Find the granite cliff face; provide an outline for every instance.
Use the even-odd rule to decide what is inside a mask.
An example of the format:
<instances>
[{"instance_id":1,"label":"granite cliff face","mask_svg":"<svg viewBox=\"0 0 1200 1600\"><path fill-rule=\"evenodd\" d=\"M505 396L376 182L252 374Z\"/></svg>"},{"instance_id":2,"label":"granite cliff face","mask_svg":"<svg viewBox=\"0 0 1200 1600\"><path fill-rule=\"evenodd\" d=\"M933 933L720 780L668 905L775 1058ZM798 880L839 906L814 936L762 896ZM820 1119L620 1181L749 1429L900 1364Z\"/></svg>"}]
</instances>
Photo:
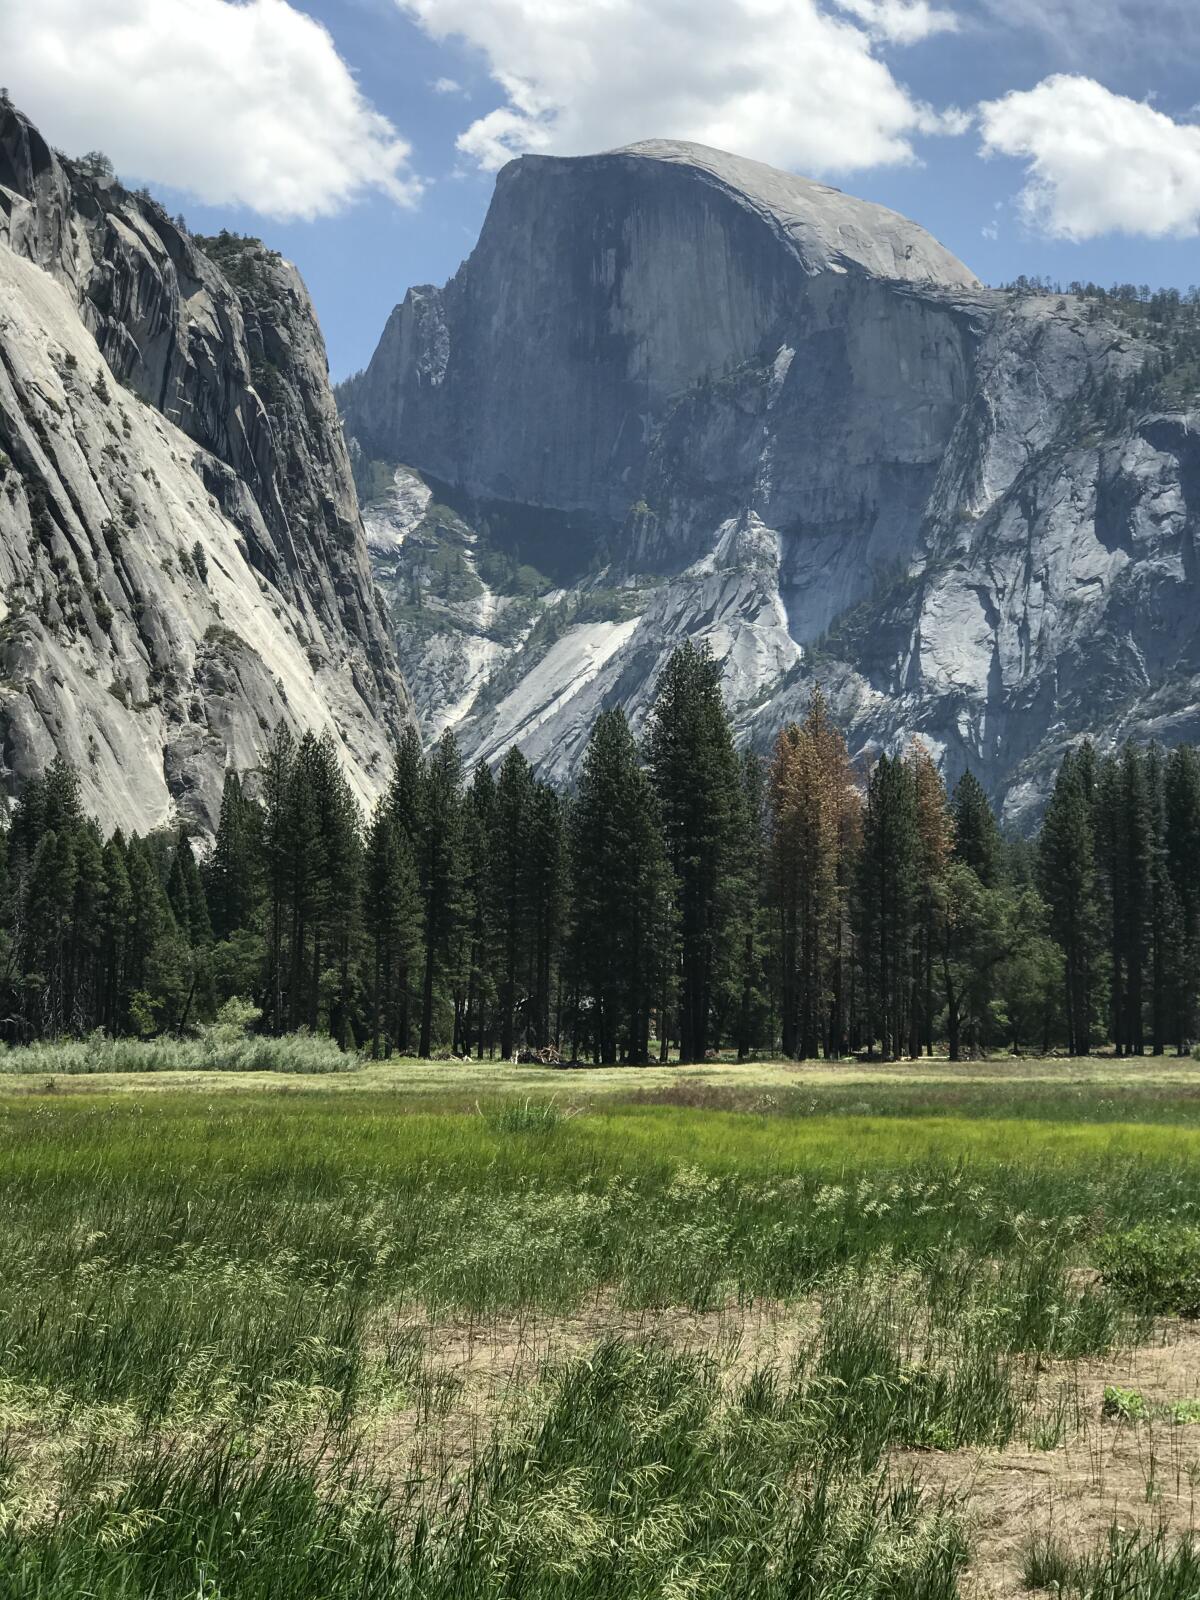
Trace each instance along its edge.
<instances>
[{"instance_id":1,"label":"granite cliff face","mask_svg":"<svg viewBox=\"0 0 1200 1600\"><path fill-rule=\"evenodd\" d=\"M251 767L276 723L334 732L358 794L369 800L386 779L389 744L412 710L373 585L347 454L328 382L324 345L296 269L253 239L195 239L152 200L56 155L25 119L4 103L0 113L0 770L6 787L61 752L79 768L89 809L105 824L148 828L179 808L204 828L214 823L225 766Z\"/></svg>"},{"instance_id":2,"label":"granite cliff face","mask_svg":"<svg viewBox=\"0 0 1200 1600\"><path fill-rule=\"evenodd\" d=\"M1145 327L1091 300L991 292L917 225L824 186L696 146L656 142L588 159L525 157L503 169L479 245L445 289L414 288L392 315L371 365L338 394L369 498L365 526L424 727L456 726L469 756L495 757L514 739L551 775L571 774L597 710L620 701L639 724L666 656L683 636L707 638L724 664L726 691L743 738L764 746L818 679L831 694L858 750L895 746L920 733L953 777L970 763L1016 819L1036 806L1062 747L1086 731L1106 740L1134 730L1176 739L1200 733L1194 541L1198 421L1180 390L1169 407L1138 400L1137 373L1157 350Z\"/></svg>"}]
</instances>

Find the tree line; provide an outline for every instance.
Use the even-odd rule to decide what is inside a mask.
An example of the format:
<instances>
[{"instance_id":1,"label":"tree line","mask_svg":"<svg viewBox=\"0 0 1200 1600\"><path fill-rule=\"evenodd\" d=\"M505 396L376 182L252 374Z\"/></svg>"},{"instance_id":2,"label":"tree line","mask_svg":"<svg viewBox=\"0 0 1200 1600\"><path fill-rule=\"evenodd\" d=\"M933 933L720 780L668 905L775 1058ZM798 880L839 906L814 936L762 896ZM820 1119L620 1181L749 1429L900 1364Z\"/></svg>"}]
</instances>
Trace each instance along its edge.
<instances>
[{"instance_id":1,"label":"tree line","mask_svg":"<svg viewBox=\"0 0 1200 1600\"><path fill-rule=\"evenodd\" d=\"M269 1033L311 1030L368 1053L502 1057L545 1047L592 1062L700 1061L722 1049L807 1059L860 1053L891 1060L947 1048L952 1059L999 1048L1083 1053L1109 1043L1122 1055L1190 1049L1200 1005L1200 759L1193 748L1126 747L1102 758L1088 742L1065 755L1035 840L1005 838L983 787L969 771L948 791L923 744L856 765L818 689L802 723L784 726L768 759L737 752L713 657L688 643L667 664L641 741L616 708L596 718L575 789L567 795L539 780L519 750L467 774L450 733L425 752L412 730L399 743L386 793L364 818L328 738L277 730L255 774L227 774L214 844L202 857L185 826L106 839L81 809L77 776L60 760L22 788L0 842L0 1028L9 1043L92 1031L141 1036L186 1030L235 996L252 1001Z\"/></svg>"}]
</instances>

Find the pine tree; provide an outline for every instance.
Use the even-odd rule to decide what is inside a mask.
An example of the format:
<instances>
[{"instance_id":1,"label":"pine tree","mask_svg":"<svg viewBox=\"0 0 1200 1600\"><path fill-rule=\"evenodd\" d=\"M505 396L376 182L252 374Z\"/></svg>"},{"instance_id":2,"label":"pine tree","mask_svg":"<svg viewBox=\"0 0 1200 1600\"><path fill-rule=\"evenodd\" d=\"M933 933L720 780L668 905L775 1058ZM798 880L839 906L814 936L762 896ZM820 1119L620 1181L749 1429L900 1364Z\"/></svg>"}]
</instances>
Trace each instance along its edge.
<instances>
[{"instance_id":1,"label":"pine tree","mask_svg":"<svg viewBox=\"0 0 1200 1600\"><path fill-rule=\"evenodd\" d=\"M474 1044L480 1060L494 1043L493 1021L496 998L494 920L489 900L491 847L495 813L495 780L486 762L478 762L465 800L463 819L463 890L466 926L466 988L459 1054L469 1055Z\"/></svg>"},{"instance_id":2,"label":"pine tree","mask_svg":"<svg viewBox=\"0 0 1200 1600\"><path fill-rule=\"evenodd\" d=\"M261 915L263 892L263 819L261 807L246 794L240 775L230 771L225 778L218 824L213 847L204 870L206 901L211 919L213 937L218 941L228 941L234 933L253 926Z\"/></svg>"},{"instance_id":3,"label":"pine tree","mask_svg":"<svg viewBox=\"0 0 1200 1600\"><path fill-rule=\"evenodd\" d=\"M132 918L131 895L124 838L118 830L105 844L102 851L103 897L99 928L99 967L97 1012L99 1025L114 1036L121 1030L127 1006L127 971L128 947Z\"/></svg>"},{"instance_id":4,"label":"pine tree","mask_svg":"<svg viewBox=\"0 0 1200 1600\"><path fill-rule=\"evenodd\" d=\"M104 1024L100 1009L100 962L106 887L103 850L97 828L85 823L77 828L73 838L75 877L68 959L68 985L65 1008L67 1024L73 1032L89 1031Z\"/></svg>"},{"instance_id":5,"label":"pine tree","mask_svg":"<svg viewBox=\"0 0 1200 1600\"><path fill-rule=\"evenodd\" d=\"M134 837L129 842L127 853L130 913L126 945L127 979L126 1011L123 1026L141 1036L174 1026L181 1015L194 979L190 948L177 925L160 876L154 853L145 839Z\"/></svg>"},{"instance_id":6,"label":"pine tree","mask_svg":"<svg viewBox=\"0 0 1200 1600\"><path fill-rule=\"evenodd\" d=\"M799 932L802 885L802 845L796 776L800 730L796 723L788 723L778 734L767 782L768 884L775 917L776 962L778 971L782 1055L791 1060L798 1055Z\"/></svg>"},{"instance_id":7,"label":"pine tree","mask_svg":"<svg viewBox=\"0 0 1200 1600\"><path fill-rule=\"evenodd\" d=\"M985 791L973 773L968 768L955 786L951 808L955 857L971 868L985 888L996 888L1000 882L1003 860L1003 844L996 818Z\"/></svg>"},{"instance_id":8,"label":"pine tree","mask_svg":"<svg viewBox=\"0 0 1200 1600\"><path fill-rule=\"evenodd\" d=\"M388 804L393 819L403 828L415 853L418 841L424 829L426 796L425 781L426 776L425 761L419 736L411 725L406 725L395 752L388 792Z\"/></svg>"},{"instance_id":9,"label":"pine tree","mask_svg":"<svg viewBox=\"0 0 1200 1600\"><path fill-rule=\"evenodd\" d=\"M556 994L565 897L565 827L562 803L556 791L546 783L537 784L530 819L531 850L527 867L529 900L532 922L529 1020L535 1045L559 1044L558 1007Z\"/></svg>"},{"instance_id":10,"label":"pine tree","mask_svg":"<svg viewBox=\"0 0 1200 1600\"><path fill-rule=\"evenodd\" d=\"M576 1050L580 1019L585 1017L595 1059L601 1063L649 1061L650 1016L659 996L668 954L661 941L673 890L654 793L638 761L636 748L622 710L603 711L593 726L568 824L571 871L571 963L576 989Z\"/></svg>"},{"instance_id":11,"label":"pine tree","mask_svg":"<svg viewBox=\"0 0 1200 1600\"><path fill-rule=\"evenodd\" d=\"M814 687L804 725L785 727L776 745L769 790L772 883L779 915L783 1049L788 1056L815 1057L821 1047L831 1052L831 1030L843 1034L841 993L846 874L842 860L850 766L844 741L832 725L823 695Z\"/></svg>"},{"instance_id":12,"label":"pine tree","mask_svg":"<svg viewBox=\"0 0 1200 1600\"><path fill-rule=\"evenodd\" d=\"M1149 797L1143 760L1136 748L1128 742L1119 755L1101 763L1097 787L1096 816L1097 861L1107 914L1112 1036L1118 1056L1144 1053L1144 1005L1145 953L1150 895L1151 838Z\"/></svg>"},{"instance_id":13,"label":"pine tree","mask_svg":"<svg viewBox=\"0 0 1200 1600\"><path fill-rule=\"evenodd\" d=\"M1180 934L1178 948L1174 953L1172 995L1172 1033L1178 1054L1185 1056L1196 1033L1198 990L1200 983L1200 758L1191 747L1178 747L1168 759L1164 777L1164 842L1166 868L1178 912Z\"/></svg>"},{"instance_id":14,"label":"pine tree","mask_svg":"<svg viewBox=\"0 0 1200 1600\"><path fill-rule=\"evenodd\" d=\"M1159 746L1151 745L1144 757L1144 772L1148 809L1148 838L1149 844L1147 928L1150 950L1149 972L1151 1045L1154 1055L1163 1055L1172 1026L1178 957L1184 942L1181 912L1168 867L1165 765Z\"/></svg>"},{"instance_id":15,"label":"pine tree","mask_svg":"<svg viewBox=\"0 0 1200 1600\"><path fill-rule=\"evenodd\" d=\"M1092 784L1095 763L1090 747L1064 755L1044 818L1039 842L1038 877L1041 894L1048 908L1050 932L1064 953L1064 1008L1068 1051L1072 1056L1090 1053L1096 996L1095 964L1098 933L1098 908L1095 863Z\"/></svg>"},{"instance_id":16,"label":"pine tree","mask_svg":"<svg viewBox=\"0 0 1200 1600\"><path fill-rule=\"evenodd\" d=\"M419 1055L426 1059L432 1051L436 993L439 979L451 973L457 938L464 919L463 890L464 876L462 766L456 739L447 731L434 747L425 766L419 810L418 870L423 904L424 940Z\"/></svg>"},{"instance_id":17,"label":"pine tree","mask_svg":"<svg viewBox=\"0 0 1200 1600\"><path fill-rule=\"evenodd\" d=\"M914 971L914 930L919 882L919 842L915 788L911 770L901 757L881 756L872 773L867 795L857 883L859 944L865 987L869 1053L878 1039L885 1059L897 1059L907 1040Z\"/></svg>"},{"instance_id":18,"label":"pine tree","mask_svg":"<svg viewBox=\"0 0 1200 1600\"><path fill-rule=\"evenodd\" d=\"M327 1010L329 1032L345 1048L349 1048L362 888L361 816L339 763L333 739L327 732L318 739L307 733L296 752L289 798L294 919L293 968L293 1014L317 1032L323 1008Z\"/></svg>"},{"instance_id":19,"label":"pine tree","mask_svg":"<svg viewBox=\"0 0 1200 1600\"><path fill-rule=\"evenodd\" d=\"M76 872L72 830L69 824L57 832L48 827L37 841L27 876L21 918L21 965L24 978L23 1015L25 1037L57 1036L65 1031L71 910L75 892Z\"/></svg>"},{"instance_id":20,"label":"pine tree","mask_svg":"<svg viewBox=\"0 0 1200 1600\"><path fill-rule=\"evenodd\" d=\"M293 886L291 820L291 797L295 744L289 729L282 723L277 727L263 759L261 775L263 815L263 846L266 911L266 983L271 1031L280 1033L286 1025L285 990L291 964L287 942L294 925L292 901Z\"/></svg>"},{"instance_id":21,"label":"pine tree","mask_svg":"<svg viewBox=\"0 0 1200 1600\"><path fill-rule=\"evenodd\" d=\"M417 878L408 834L394 812L389 795L377 804L369 826L365 851L365 910L372 955L370 994L372 1056L375 1060L390 1053L393 1046L408 1047L403 1031L408 1014L408 997L419 959L421 910Z\"/></svg>"},{"instance_id":22,"label":"pine tree","mask_svg":"<svg viewBox=\"0 0 1200 1600\"><path fill-rule=\"evenodd\" d=\"M964 1032L974 1057L978 1055L994 1023L993 1006L997 988L997 971L1013 949L1010 921L1011 904L1002 890L987 888L965 861L953 859L935 882L934 892L938 906L939 941L950 1060L961 1060Z\"/></svg>"},{"instance_id":23,"label":"pine tree","mask_svg":"<svg viewBox=\"0 0 1200 1600\"><path fill-rule=\"evenodd\" d=\"M759 758L753 752L744 753L740 763L744 825L741 873L744 889L744 903L735 1039L739 1063L746 1060L767 1033L767 968L770 932L765 907L767 884L766 811L767 797L766 774Z\"/></svg>"},{"instance_id":24,"label":"pine tree","mask_svg":"<svg viewBox=\"0 0 1200 1600\"><path fill-rule=\"evenodd\" d=\"M489 897L494 920L497 960L498 998L501 1056L511 1058L518 1039L527 1043L525 1010L528 994L522 981L528 970L531 914L528 863L531 848L534 783L531 767L515 745L504 756L497 779L491 842L491 868Z\"/></svg>"},{"instance_id":25,"label":"pine tree","mask_svg":"<svg viewBox=\"0 0 1200 1600\"><path fill-rule=\"evenodd\" d=\"M183 833L176 845L167 882L167 894L178 926L188 937L194 948L207 946L212 941L212 931L204 888L190 839Z\"/></svg>"},{"instance_id":26,"label":"pine tree","mask_svg":"<svg viewBox=\"0 0 1200 1600\"><path fill-rule=\"evenodd\" d=\"M924 743L915 739L907 759L912 776L917 837L914 996L910 1025L909 1056L918 1058L923 1044L928 1056L933 1054L934 998L934 973L937 931L938 888L952 855L968 866L972 865L957 848L959 837L949 806L944 783ZM966 782L965 777L955 791L956 808ZM975 798L966 796L968 810L974 812ZM976 828L978 819L972 814L967 828Z\"/></svg>"},{"instance_id":27,"label":"pine tree","mask_svg":"<svg viewBox=\"0 0 1200 1600\"><path fill-rule=\"evenodd\" d=\"M703 1061L709 1046L717 956L729 936L736 897L730 893L737 855L737 830L741 809L741 796L729 717L721 695L719 667L706 647L699 649L688 642L674 653L660 677L647 740L647 758L661 807L668 858L675 879L679 948L679 1023L680 1061Z\"/></svg>"}]
</instances>

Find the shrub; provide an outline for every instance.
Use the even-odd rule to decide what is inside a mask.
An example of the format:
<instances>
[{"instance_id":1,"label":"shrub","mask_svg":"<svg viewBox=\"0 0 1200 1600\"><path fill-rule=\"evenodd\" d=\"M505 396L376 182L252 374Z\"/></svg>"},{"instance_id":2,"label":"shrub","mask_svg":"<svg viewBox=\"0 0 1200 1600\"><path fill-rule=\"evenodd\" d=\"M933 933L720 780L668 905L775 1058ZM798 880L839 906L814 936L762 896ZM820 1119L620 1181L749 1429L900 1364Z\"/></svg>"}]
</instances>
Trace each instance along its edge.
<instances>
[{"instance_id":1,"label":"shrub","mask_svg":"<svg viewBox=\"0 0 1200 1600\"><path fill-rule=\"evenodd\" d=\"M1099 1241L1097 1264L1104 1281L1124 1298L1144 1309L1191 1318L1200 1317L1200 1226L1178 1223L1155 1224L1143 1223L1130 1230L1106 1236Z\"/></svg>"}]
</instances>

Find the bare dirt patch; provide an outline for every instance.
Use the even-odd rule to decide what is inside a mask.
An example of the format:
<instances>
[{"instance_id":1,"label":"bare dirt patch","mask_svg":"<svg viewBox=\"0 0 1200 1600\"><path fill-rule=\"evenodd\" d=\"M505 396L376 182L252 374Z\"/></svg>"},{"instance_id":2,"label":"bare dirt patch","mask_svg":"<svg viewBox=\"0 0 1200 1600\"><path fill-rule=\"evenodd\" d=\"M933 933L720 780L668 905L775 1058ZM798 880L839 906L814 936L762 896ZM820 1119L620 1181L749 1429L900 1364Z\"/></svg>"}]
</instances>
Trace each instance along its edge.
<instances>
[{"instance_id":1,"label":"bare dirt patch","mask_svg":"<svg viewBox=\"0 0 1200 1600\"><path fill-rule=\"evenodd\" d=\"M1079 1551L1104 1543L1112 1525L1184 1533L1195 1529L1200 1491L1200 1426L1154 1417L1129 1422L1104 1415L1105 1390L1111 1386L1137 1391L1151 1407L1200 1398L1200 1326L1163 1322L1149 1343L1099 1360L1050 1364L1040 1376L1039 1388L1044 1405L1062 1401L1074 1418L1063 1442L1051 1450L1012 1445L1004 1450L969 1450L941 1453L904 1451L893 1454L891 1468L951 1497L962 1509L974 1557L963 1592L980 1600L1004 1600L1026 1593L1021 1581L1022 1558L1031 1538L1049 1532Z\"/></svg>"}]
</instances>

